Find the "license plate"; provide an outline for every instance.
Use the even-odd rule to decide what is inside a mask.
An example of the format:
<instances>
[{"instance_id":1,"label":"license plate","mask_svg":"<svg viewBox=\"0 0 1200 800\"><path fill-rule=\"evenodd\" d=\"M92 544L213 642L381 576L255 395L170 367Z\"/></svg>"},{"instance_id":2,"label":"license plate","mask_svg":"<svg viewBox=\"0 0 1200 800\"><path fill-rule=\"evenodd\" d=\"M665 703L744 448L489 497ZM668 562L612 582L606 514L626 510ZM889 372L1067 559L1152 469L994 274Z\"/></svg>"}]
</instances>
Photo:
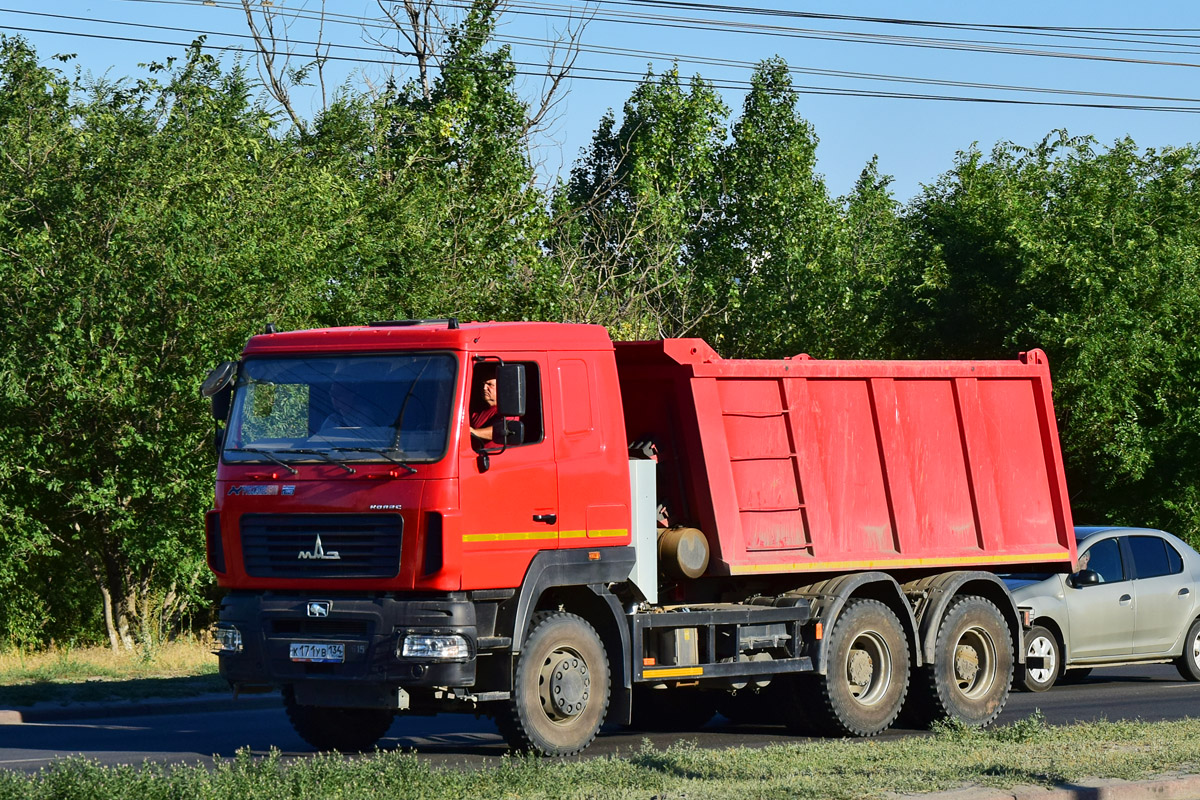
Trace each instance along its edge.
<instances>
[{"instance_id":1,"label":"license plate","mask_svg":"<svg viewBox=\"0 0 1200 800\"><path fill-rule=\"evenodd\" d=\"M290 660L295 662L332 663L343 663L345 659L345 645L328 643L300 643L292 642L290 646Z\"/></svg>"}]
</instances>

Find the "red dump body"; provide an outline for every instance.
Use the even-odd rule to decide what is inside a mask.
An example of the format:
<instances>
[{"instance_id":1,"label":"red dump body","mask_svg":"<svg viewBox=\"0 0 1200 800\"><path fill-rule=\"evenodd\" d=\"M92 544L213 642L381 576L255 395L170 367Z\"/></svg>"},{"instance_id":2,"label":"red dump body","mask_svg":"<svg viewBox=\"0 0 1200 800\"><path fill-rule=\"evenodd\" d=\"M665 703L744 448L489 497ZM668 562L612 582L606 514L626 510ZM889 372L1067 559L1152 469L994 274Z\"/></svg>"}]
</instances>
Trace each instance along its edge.
<instances>
[{"instance_id":1,"label":"red dump body","mask_svg":"<svg viewBox=\"0 0 1200 800\"><path fill-rule=\"evenodd\" d=\"M673 524L693 524L707 535L712 553L708 574L921 570L972 567L1007 569L1072 562L1076 553L1045 354L1035 349L1012 361L822 361L803 356L781 360L725 360L698 338L615 344L626 425L630 439L654 439L659 455L658 495Z\"/></svg>"}]
</instances>

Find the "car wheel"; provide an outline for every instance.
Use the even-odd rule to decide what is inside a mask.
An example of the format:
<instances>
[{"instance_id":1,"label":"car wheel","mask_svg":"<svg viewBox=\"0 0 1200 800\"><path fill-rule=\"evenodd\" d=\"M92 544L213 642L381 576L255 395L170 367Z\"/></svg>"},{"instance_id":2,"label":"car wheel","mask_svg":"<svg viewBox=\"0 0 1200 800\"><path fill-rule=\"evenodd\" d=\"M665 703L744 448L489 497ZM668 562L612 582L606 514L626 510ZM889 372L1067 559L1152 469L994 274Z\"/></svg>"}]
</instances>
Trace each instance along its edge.
<instances>
[{"instance_id":1,"label":"car wheel","mask_svg":"<svg viewBox=\"0 0 1200 800\"><path fill-rule=\"evenodd\" d=\"M1182 654L1176 659L1175 664L1180 674L1185 680L1194 681L1200 681L1200 619L1192 622L1186 635Z\"/></svg>"},{"instance_id":2,"label":"car wheel","mask_svg":"<svg viewBox=\"0 0 1200 800\"><path fill-rule=\"evenodd\" d=\"M1019 668L1020 678L1017 686L1031 692L1043 692L1048 690L1056 683L1061 667L1061 658L1059 645L1054 635L1047 629L1041 626L1034 626L1025 633L1025 648L1026 664Z\"/></svg>"}]
</instances>

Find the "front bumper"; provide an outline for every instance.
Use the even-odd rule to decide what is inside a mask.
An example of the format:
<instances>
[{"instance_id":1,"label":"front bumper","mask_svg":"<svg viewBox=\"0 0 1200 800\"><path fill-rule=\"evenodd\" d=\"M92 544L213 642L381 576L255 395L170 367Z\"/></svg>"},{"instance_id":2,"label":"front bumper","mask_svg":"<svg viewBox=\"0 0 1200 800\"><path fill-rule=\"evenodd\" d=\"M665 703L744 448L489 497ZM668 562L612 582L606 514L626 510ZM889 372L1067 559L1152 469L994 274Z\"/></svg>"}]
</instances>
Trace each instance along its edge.
<instances>
[{"instance_id":1,"label":"front bumper","mask_svg":"<svg viewBox=\"0 0 1200 800\"><path fill-rule=\"evenodd\" d=\"M220 674L236 687L292 686L298 700L304 704L355 707L402 707L404 692L438 687L465 688L474 686L476 674L476 617L474 604L465 598L446 596L404 598L275 593L232 593L224 598L219 616L222 627L233 625L241 634L241 651L219 651ZM453 660L407 658L396 655L406 635L429 636L461 636L468 642L468 656ZM343 663L314 663L291 660L290 648L293 643L338 644L345 646Z\"/></svg>"}]
</instances>

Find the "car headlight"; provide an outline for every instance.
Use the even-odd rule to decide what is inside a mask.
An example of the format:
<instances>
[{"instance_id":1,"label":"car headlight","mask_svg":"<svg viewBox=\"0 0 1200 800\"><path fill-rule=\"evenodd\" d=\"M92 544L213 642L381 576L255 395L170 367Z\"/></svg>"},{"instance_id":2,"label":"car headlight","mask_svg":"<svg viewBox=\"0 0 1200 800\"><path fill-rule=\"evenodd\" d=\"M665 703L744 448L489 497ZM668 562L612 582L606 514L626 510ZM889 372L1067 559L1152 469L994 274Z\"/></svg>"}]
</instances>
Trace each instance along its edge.
<instances>
[{"instance_id":1,"label":"car headlight","mask_svg":"<svg viewBox=\"0 0 1200 800\"><path fill-rule=\"evenodd\" d=\"M407 635L403 640L397 655L404 658L410 658L434 660L468 660L471 656L468 640L460 635L417 635Z\"/></svg>"},{"instance_id":2,"label":"car headlight","mask_svg":"<svg viewBox=\"0 0 1200 800\"><path fill-rule=\"evenodd\" d=\"M241 632L233 625L227 623L223 623L216 626L213 631L213 637L218 649L217 652L222 653L241 652L243 649L243 640Z\"/></svg>"}]
</instances>

